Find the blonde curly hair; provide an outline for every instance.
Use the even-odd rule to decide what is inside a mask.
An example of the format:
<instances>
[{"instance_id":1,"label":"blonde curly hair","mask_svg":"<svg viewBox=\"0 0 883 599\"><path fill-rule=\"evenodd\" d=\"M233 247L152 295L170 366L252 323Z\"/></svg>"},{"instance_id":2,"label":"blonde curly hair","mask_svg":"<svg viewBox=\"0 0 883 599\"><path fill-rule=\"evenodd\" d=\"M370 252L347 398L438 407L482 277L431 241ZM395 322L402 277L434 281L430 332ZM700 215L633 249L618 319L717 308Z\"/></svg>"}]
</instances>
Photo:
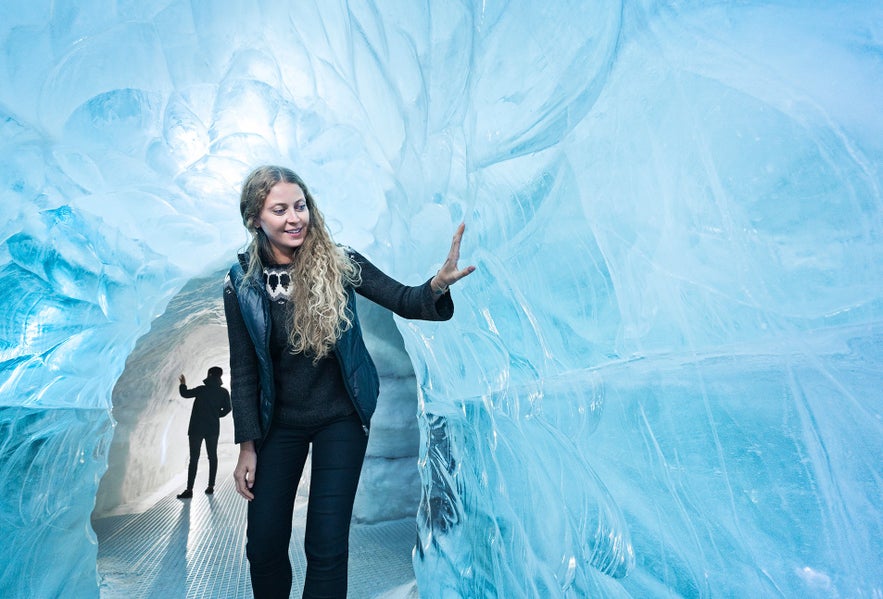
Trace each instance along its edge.
<instances>
[{"instance_id":1,"label":"blonde curly hair","mask_svg":"<svg viewBox=\"0 0 883 599\"><path fill-rule=\"evenodd\" d=\"M334 243L314 199L302 179L290 169L277 166L263 166L254 170L245 180L240 197L240 211L244 225L253 237L246 250L248 266L244 282L252 278L261 279L264 265L272 262L272 249L268 238L258 225L260 214L270 190L279 182L294 183L303 191L310 216L308 232L302 245L295 251L292 263L288 267L291 281L289 343L291 353L304 353L312 357L315 362L330 354L341 334L353 325L351 312L347 309L347 287L360 284L360 269L341 247Z\"/></svg>"}]
</instances>

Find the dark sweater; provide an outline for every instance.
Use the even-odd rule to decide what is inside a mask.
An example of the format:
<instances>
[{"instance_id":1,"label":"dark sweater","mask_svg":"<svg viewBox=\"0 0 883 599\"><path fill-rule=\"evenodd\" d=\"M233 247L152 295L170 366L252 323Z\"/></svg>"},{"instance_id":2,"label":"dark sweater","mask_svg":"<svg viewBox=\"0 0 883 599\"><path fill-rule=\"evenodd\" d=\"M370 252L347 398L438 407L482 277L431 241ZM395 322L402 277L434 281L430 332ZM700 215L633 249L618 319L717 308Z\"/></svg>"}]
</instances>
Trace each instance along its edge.
<instances>
[{"instance_id":1,"label":"dark sweater","mask_svg":"<svg viewBox=\"0 0 883 599\"><path fill-rule=\"evenodd\" d=\"M273 266L264 267L264 283L271 299L270 310L272 323L270 348L275 376L276 401L275 405L274 422L290 426L312 426L354 413L354 408L347 394L337 359L333 353L320 360L314 366L312 358L302 353L293 354L290 350L288 335L292 307L289 299L288 276L286 266Z\"/></svg>"}]
</instances>

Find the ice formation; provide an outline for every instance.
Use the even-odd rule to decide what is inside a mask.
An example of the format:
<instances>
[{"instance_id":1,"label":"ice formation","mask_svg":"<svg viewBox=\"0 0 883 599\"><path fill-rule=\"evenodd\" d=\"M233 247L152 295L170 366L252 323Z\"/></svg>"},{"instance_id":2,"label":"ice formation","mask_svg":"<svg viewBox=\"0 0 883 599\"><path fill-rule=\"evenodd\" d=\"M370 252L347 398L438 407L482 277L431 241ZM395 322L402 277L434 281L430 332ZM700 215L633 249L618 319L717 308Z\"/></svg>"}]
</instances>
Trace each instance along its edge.
<instances>
[{"instance_id":1,"label":"ice formation","mask_svg":"<svg viewBox=\"0 0 883 599\"><path fill-rule=\"evenodd\" d=\"M340 241L357 247L401 280L420 281L438 267L456 222L468 222L463 255L480 270L454 290L458 313L450 324L398 323L419 384L422 488L414 566L422 597L880 597L883 592L883 413L883 281L881 199L883 144L883 8L878 1L585 2L475 1L73 1L9 0L0 4L0 266L4 276L0 310L0 470L3 484L0 595L97 597L96 542L88 522L113 431L110 394L137 340L188 280L223 269L244 239L236 208L237 186L250 167L270 161L291 165L311 184Z\"/></svg>"}]
</instances>

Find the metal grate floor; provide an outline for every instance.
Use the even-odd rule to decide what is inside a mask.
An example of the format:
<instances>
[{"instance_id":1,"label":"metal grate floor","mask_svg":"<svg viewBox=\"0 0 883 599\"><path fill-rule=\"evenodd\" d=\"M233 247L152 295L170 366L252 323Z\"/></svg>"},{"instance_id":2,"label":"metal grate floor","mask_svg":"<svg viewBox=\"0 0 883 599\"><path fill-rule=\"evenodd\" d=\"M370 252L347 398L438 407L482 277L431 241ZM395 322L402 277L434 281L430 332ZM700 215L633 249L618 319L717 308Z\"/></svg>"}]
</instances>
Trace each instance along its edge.
<instances>
[{"instance_id":1,"label":"metal grate floor","mask_svg":"<svg viewBox=\"0 0 883 599\"><path fill-rule=\"evenodd\" d=\"M191 500L177 500L174 491L146 511L136 514L95 519L92 523L99 541L98 570L101 578L100 595L102 599L168 599L185 598L208 599L252 599L245 548L246 501L236 494L231 475L221 466L214 495L205 495L198 485ZM349 598L414 599L418 597L410 555L415 541L415 522L411 519L380 524L352 526L350 540ZM300 597L306 568L302 547L306 501L299 496L295 506L294 527L289 551L294 578L291 597Z\"/></svg>"}]
</instances>

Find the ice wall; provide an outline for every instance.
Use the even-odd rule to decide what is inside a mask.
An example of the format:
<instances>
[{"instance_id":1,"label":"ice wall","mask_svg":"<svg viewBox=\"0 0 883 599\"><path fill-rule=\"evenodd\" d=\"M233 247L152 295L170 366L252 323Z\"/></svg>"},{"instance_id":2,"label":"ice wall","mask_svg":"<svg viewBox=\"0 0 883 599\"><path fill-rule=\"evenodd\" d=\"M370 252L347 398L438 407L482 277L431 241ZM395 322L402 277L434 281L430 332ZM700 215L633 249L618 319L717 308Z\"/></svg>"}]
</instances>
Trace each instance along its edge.
<instances>
[{"instance_id":1,"label":"ice wall","mask_svg":"<svg viewBox=\"0 0 883 599\"><path fill-rule=\"evenodd\" d=\"M268 161L290 163L311 183L339 239L362 250L402 280L421 280L437 268L456 222L469 223L463 252L480 270L455 291L457 314L450 324L399 324L421 388L421 503L415 565L422 597L735 596L879 597L883 591L881 356L881 159L883 155L883 11L878 2L447 2L117 1L9 1L0 4L0 262L3 272L0 402L3 549L0 588L5 596L96 596L95 543L88 521L111 433L110 392L136 340L188 278L221 268L244 239L234 208L237 184L253 165Z\"/></svg>"}]
</instances>

